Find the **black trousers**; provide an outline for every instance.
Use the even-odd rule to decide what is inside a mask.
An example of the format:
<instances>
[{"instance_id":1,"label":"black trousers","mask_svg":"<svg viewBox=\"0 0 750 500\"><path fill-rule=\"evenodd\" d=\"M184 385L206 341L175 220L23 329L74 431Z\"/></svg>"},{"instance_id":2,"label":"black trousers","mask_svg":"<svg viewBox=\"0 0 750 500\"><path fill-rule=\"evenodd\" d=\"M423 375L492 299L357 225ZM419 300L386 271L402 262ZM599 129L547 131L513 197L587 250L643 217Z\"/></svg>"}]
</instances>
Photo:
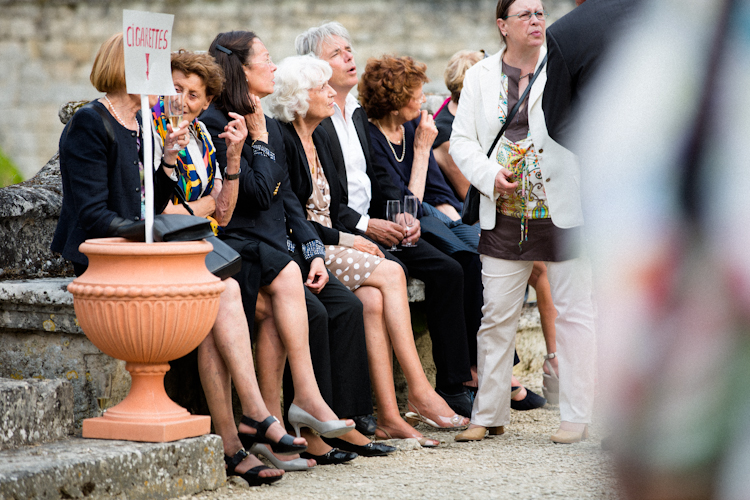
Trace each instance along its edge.
<instances>
[{"instance_id":1,"label":"black trousers","mask_svg":"<svg viewBox=\"0 0 750 500\"><path fill-rule=\"evenodd\" d=\"M407 275L419 279L425 283L425 302L427 322L432 342L432 353L436 368L436 388L451 393L464 382L471 380L470 359L464 310L464 275L461 264L420 238L416 247L406 248L394 253L388 251L379 245L387 258L398 263L407 270ZM476 336L476 330L471 334Z\"/></svg>"},{"instance_id":2,"label":"black trousers","mask_svg":"<svg viewBox=\"0 0 750 500\"><path fill-rule=\"evenodd\" d=\"M310 351L315 375L323 398L339 417L346 418L373 413L372 396L363 319L363 307L359 299L329 272L329 281L319 294L315 295L305 287L305 294L308 314ZM293 399L294 395L291 374L287 365L284 376L284 395L285 413ZM304 280L309 272L309 266L297 252L294 257L300 267Z\"/></svg>"}]
</instances>

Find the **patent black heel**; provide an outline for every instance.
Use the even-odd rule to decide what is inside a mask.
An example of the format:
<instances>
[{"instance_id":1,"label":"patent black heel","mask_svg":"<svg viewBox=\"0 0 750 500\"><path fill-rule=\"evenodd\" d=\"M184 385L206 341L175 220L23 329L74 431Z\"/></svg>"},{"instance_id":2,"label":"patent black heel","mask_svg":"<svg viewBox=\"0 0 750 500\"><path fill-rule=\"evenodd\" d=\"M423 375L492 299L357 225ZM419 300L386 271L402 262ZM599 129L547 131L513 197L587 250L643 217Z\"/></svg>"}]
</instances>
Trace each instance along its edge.
<instances>
[{"instance_id":1,"label":"patent black heel","mask_svg":"<svg viewBox=\"0 0 750 500\"><path fill-rule=\"evenodd\" d=\"M307 445L294 444L294 437L286 433L278 442L270 440L265 434L270 426L278 421L275 416L270 416L261 422L256 421L248 417L243 415L241 419L242 423L257 430L255 434L238 433L240 439L243 445L246 449L250 449L254 443L269 444L274 453L281 454L297 454L306 451Z\"/></svg>"}]
</instances>

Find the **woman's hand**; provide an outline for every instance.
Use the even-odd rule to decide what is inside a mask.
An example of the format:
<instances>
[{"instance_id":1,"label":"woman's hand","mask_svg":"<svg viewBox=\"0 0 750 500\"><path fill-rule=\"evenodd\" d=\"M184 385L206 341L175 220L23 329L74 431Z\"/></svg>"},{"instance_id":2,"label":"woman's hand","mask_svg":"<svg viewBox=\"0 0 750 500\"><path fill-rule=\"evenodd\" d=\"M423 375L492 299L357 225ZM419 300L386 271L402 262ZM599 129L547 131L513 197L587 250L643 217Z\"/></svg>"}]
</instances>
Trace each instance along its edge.
<instances>
[{"instance_id":1,"label":"woman's hand","mask_svg":"<svg viewBox=\"0 0 750 500\"><path fill-rule=\"evenodd\" d=\"M327 283L329 278L325 264L322 258L317 257L310 262L310 267L307 279L305 284L313 294L319 294Z\"/></svg>"},{"instance_id":2,"label":"woman's hand","mask_svg":"<svg viewBox=\"0 0 750 500\"><path fill-rule=\"evenodd\" d=\"M435 125L432 115L425 110L422 110L421 115L421 120L415 132L414 147L415 154L420 151L424 152L425 151L429 152L432 148L435 138L437 137L438 131Z\"/></svg>"},{"instance_id":3,"label":"woman's hand","mask_svg":"<svg viewBox=\"0 0 750 500\"><path fill-rule=\"evenodd\" d=\"M217 136L225 140L227 148L227 168L232 164L232 160L238 160L241 156L243 146L247 136L248 132L245 120L242 116L230 111L229 116L234 119L228 123L224 128L224 132ZM237 171L229 172L227 169L227 173L233 174ZM239 162L237 166L239 169Z\"/></svg>"},{"instance_id":4,"label":"woman's hand","mask_svg":"<svg viewBox=\"0 0 750 500\"><path fill-rule=\"evenodd\" d=\"M354 240L353 248L362 252L371 254L379 257L384 258L383 254L377 246L377 245L370 241L360 236L356 236Z\"/></svg>"},{"instance_id":5,"label":"woman's hand","mask_svg":"<svg viewBox=\"0 0 750 500\"><path fill-rule=\"evenodd\" d=\"M518 185L517 181L513 182L513 175L511 171L506 168L501 168L496 176L495 181L495 191L502 195L510 195L515 190Z\"/></svg>"},{"instance_id":6,"label":"woman's hand","mask_svg":"<svg viewBox=\"0 0 750 500\"><path fill-rule=\"evenodd\" d=\"M167 126L167 134L164 147L163 155L165 163L171 165L175 165L179 151L180 150L173 150L173 147L176 143L180 149L184 149L189 144L189 136L187 129L189 123L186 119L179 123L178 129L173 129L172 125L168 123Z\"/></svg>"},{"instance_id":7,"label":"woman's hand","mask_svg":"<svg viewBox=\"0 0 750 500\"><path fill-rule=\"evenodd\" d=\"M257 96L250 94L250 99L254 106L255 112L245 115L245 119L249 135L252 140L260 140L264 142L268 142L268 135L265 117L260 100Z\"/></svg>"}]
</instances>

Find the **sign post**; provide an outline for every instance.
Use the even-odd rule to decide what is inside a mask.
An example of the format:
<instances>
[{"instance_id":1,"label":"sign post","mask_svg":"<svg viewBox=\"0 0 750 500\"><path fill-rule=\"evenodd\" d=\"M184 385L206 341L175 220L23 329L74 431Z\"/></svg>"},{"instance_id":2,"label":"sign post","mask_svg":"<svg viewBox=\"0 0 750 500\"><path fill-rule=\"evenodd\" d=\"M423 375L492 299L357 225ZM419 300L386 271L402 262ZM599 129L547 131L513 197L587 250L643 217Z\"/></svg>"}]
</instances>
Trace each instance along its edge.
<instances>
[{"instance_id":1,"label":"sign post","mask_svg":"<svg viewBox=\"0 0 750 500\"><path fill-rule=\"evenodd\" d=\"M175 91L171 75L171 38L174 15L127 10L123 10L123 26L126 84L128 94L141 94L142 125L143 133L145 205L145 236L147 244L153 242L154 197L153 180L153 158L151 116L148 95L174 95Z\"/></svg>"}]
</instances>

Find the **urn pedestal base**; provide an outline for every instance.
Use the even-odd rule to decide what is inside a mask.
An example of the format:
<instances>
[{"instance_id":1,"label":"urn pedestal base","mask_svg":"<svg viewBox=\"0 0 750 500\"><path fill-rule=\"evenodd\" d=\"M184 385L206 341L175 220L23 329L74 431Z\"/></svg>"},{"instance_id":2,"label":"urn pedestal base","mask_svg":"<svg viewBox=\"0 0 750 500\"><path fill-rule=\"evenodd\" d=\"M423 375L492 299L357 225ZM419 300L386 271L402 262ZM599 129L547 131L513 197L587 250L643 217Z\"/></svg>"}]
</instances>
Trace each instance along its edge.
<instances>
[{"instance_id":1,"label":"urn pedestal base","mask_svg":"<svg viewBox=\"0 0 750 500\"><path fill-rule=\"evenodd\" d=\"M132 381L131 389L128 395L122 402L106 411L102 417L91 418L83 421L83 438L89 438L151 442L168 442L202 435L210 433L210 416L194 416L171 400L166 394L163 381L165 373L169 370L169 364L126 363L126 369L131 373Z\"/></svg>"}]
</instances>

